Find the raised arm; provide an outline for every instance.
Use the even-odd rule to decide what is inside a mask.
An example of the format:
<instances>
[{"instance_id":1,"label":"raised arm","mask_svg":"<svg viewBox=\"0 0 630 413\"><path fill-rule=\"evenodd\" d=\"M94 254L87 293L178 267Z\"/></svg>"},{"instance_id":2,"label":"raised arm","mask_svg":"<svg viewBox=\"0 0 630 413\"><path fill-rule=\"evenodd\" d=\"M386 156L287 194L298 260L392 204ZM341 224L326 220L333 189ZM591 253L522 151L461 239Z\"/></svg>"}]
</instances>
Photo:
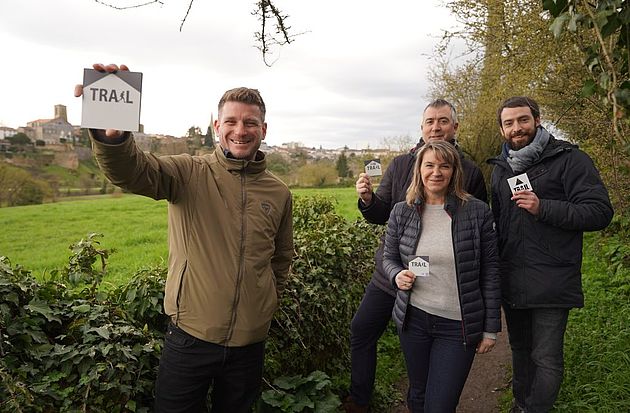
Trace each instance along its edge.
<instances>
[{"instance_id":1,"label":"raised arm","mask_svg":"<svg viewBox=\"0 0 630 413\"><path fill-rule=\"evenodd\" d=\"M92 140L93 151L100 168L112 183L131 192L157 199L165 199L176 203L181 189L190 180L193 164L192 158L187 155L160 157L142 152L136 145L130 132L111 129L102 130L98 129L91 129L89 133ZM127 71L130 69L125 65L117 65L113 64L105 65L98 63L93 65L94 69L103 72L115 73L120 70ZM73 93L77 98L83 95L83 85L76 85Z\"/></svg>"}]
</instances>

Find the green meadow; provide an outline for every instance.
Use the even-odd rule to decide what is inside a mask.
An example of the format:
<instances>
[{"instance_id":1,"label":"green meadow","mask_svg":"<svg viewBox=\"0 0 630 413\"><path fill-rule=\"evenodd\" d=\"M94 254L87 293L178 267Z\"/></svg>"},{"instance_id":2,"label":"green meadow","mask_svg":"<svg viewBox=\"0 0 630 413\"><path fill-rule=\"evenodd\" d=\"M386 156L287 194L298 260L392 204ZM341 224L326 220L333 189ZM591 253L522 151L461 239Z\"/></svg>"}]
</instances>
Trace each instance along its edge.
<instances>
[{"instance_id":1,"label":"green meadow","mask_svg":"<svg viewBox=\"0 0 630 413\"><path fill-rule=\"evenodd\" d=\"M103 284L119 284L140 268L165 265L168 257L167 242L167 202L133 195L92 197L54 203L10 208L0 208L0 256L8 256L14 264L20 264L29 269L40 279L54 269L60 269L65 265L70 254L69 246L92 233L104 234L100 240L102 248L115 249L108 262L107 275ZM313 196L322 196L334 198L340 215L352 220L360 216L356 206L357 198L353 188L293 189L294 197Z\"/></svg>"}]
</instances>

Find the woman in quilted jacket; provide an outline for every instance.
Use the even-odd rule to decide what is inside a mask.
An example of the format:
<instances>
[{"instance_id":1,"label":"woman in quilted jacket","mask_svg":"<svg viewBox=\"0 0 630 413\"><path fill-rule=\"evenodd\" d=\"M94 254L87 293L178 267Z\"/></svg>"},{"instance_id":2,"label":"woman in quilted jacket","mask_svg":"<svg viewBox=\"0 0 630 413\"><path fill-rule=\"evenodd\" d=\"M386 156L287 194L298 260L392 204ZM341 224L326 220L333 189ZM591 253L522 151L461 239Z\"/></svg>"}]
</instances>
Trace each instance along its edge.
<instances>
[{"instance_id":1,"label":"woman in quilted jacket","mask_svg":"<svg viewBox=\"0 0 630 413\"><path fill-rule=\"evenodd\" d=\"M409 383L407 401L410 412L454 412L476 353L482 354L491 351L496 341L496 333L501 329L499 271L496 235L493 226L493 217L488 205L465 192L462 185L462 166L456 148L449 143L440 141L430 141L421 150L415 163L413 180L407 192L406 200L395 205L388 222L384 254L384 268L392 283L398 290L393 313L406 361Z\"/></svg>"}]
</instances>

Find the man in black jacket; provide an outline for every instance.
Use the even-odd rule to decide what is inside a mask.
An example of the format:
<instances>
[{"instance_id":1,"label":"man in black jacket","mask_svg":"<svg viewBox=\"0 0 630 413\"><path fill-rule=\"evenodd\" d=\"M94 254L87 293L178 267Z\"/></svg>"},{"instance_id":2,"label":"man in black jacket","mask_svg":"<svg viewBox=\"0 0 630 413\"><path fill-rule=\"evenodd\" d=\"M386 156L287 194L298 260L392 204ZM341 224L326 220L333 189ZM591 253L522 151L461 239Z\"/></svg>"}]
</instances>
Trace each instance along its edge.
<instances>
[{"instance_id":1,"label":"man in black jacket","mask_svg":"<svg viewBox=\"0 0 630 413\"><path fill-rule=\"evenodd\" d=\"M350 395L344 403L345 412L367 412L373 389L376 367L377 343L390 320L395 300L396 293L382 267L383 239L375 255L376 267L361 303L351 323L351 349L352 367ZM424 143L434 139L448 141L456 146L457 115L453 106L447 100L439 99L430 103L423 112L422 129L422 137L416 146L408 153L394 158L384 174L375 194L372 189L372 182L367 174L361 173L356 183L356 189L359 197L358 208L369 223L385 225L393 207L398 202L404 201L407 189L411 183L416 152ZM480 200L487 202L487 193L483 176L479 168L470 160L465 158L460 151L464 173L464 189Z\"/></svg>"},{"instance_id":2,"label":"man in black jacket","mask_svg":"<svg viewBox=\"0 0 630 413\"><path fill-rule=\"evenodd\" d=\"M583 232L601 230L611 222L613 211L606 189L591 159L574 145L554 138L541 124L538 104L530 98L518 96L507 99L498 110L497 115L501 133L505 140L501 154L488 162L494 165L492 177L492 207L497 227L501 266L502 295L512 353L513 375L514 412L536 413L549 411L555 402L563 378L563 340L570 308L583 306L581 281L582 241Z\"/></svg>"}]
</instances>

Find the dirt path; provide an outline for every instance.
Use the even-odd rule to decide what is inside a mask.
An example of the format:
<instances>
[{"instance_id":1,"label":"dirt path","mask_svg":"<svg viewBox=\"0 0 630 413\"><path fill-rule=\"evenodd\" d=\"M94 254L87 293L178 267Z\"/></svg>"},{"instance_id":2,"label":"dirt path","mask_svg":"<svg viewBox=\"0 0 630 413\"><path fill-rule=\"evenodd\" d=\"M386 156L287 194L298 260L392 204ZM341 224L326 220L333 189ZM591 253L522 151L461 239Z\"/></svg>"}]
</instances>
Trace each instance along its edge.
<instances>
[{"instance_id":1,"label":"dirt path","mask_svg":"<svg viewBox=\"0 0 630 413\"><path fill-rule=\"evenodd\" d=\"M509 387L508 372L511 361L511 352L509 346L505 323L503 319L503 331L498 334L498 341L493 351L488 354L476 356L472 368L460 399L457 413L500 413L498 399L504 390ZM404 402L391 408L387 413L407 413ZM402 393L406 392L407 382L401 383Z\"/></svg>"}]
</instances>

